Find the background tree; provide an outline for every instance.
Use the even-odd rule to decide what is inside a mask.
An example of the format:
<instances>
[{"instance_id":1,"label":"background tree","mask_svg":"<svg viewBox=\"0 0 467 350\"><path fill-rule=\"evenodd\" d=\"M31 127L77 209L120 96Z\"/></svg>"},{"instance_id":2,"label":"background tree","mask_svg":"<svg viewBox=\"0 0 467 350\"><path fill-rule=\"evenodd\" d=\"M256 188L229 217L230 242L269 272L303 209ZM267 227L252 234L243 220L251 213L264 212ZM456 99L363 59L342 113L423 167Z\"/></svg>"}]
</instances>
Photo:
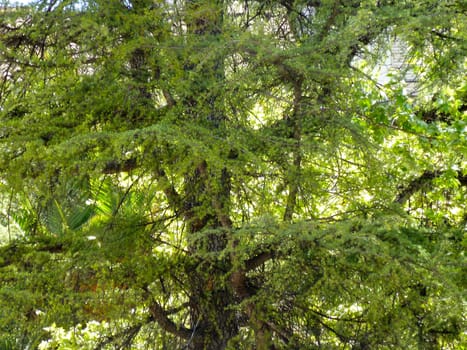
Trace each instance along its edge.
<instances>
[{"instance_id":1,"label":"background tree","mask_svg":"<svg viewBox=\"0 0 467 350\"><path fill-rule=\"evenodd\" d=\"M1 104L0 163L5 224L17 223L23 233L0 246L1 306L0 321L5 347L61 347L130 348L134 343L154 348L224 349L229 348L455 349L465 347L465 190L466 66L465 5L454 1L265 1L41 0L26 8L3 9L0 30ZM372 78L395 41L408 47L403 68L385 86ZM403 92L407 69L417 77L417 93L409 96Z\"/></svg>"}]
</instances>

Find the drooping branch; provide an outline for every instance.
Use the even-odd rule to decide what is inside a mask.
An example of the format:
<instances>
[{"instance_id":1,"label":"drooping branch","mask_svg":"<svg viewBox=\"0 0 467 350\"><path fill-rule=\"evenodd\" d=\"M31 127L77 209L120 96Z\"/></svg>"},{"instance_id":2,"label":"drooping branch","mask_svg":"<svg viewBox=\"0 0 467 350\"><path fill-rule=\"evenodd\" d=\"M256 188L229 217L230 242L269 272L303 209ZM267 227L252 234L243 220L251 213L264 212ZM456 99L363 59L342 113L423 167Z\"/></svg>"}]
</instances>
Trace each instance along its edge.
<instances>
[{"instance_id":1,"label":"drooping branch","mask_svg":"<svg viewBox=\"0 0 467 350\"><path fill-rule=\"evenodd\" d=\"M126 328L121 332L107 337L100 342L95 348L95 350L99 350L104 348L108 345L120 339L125 339L124 344L125 342L125 349L131 345L130 343L137 335L140 331L143 326L147 324L151 323L155 321L155 316L151 315L141 322L139 322ZM165 314L168 315L176 313L188 306L188 303L184 303L176 308L169 309L165 311Z\"/></svg>"}]
</instances>

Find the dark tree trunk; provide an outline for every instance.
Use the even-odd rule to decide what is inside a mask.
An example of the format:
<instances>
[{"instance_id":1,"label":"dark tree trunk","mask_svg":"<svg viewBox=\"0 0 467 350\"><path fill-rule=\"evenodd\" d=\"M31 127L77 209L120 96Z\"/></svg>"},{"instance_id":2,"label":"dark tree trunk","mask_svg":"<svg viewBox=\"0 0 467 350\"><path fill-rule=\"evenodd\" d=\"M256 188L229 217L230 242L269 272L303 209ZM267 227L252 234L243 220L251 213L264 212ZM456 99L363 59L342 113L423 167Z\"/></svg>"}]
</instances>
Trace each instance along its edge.
<instances>
[{"instance_id":1,"label":"dark tree trunk","mask_svg":"<svg viewBox=\"0 0 467 350\"><path fill-rule=\"evenodd\" d=\"M189 349L198 349L217 350L225 348L229 340L239 332L237 314L231 307L235 300L233 289L224 281L230 267L229 260L222 261L211 257L222 251L227 247L231 221L229 215L230 187L230 175L228 169L224 168L220 171L212 168L205 160L201 160L190 174L185 177L184 195L185 201L183 205L188 229L189 252L199 260L198 265L188 272L190 276L190 314L193 336L188 342ZM219 103L223 97L216 86L223 86L224 72L222 54L215 54L197 72L197 78L193 83L193 91L197 91L197 96L189 96L185 102L188 115L215 133L225 121L225 114ZM210 2L193 0L187 2L187 20L188 34L208 48L215 43L222 30L223 5L221 1ZM197 65L188 63L187 70L193 69Z\"/></svg>"}]
</instances>

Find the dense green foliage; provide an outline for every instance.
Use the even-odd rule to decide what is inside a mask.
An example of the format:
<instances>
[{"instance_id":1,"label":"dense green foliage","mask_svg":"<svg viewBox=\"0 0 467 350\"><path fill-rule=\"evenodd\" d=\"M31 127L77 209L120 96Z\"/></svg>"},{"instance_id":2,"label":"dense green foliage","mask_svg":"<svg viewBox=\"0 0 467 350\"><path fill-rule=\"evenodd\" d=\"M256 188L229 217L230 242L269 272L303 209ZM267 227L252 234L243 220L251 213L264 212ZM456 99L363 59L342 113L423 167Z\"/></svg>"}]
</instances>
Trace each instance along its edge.
<instances>
[{"instance_id":1,"label":"dense green foliage","mask_svg":"<svg viewBox=\"0 0 467 350\"><path fill-rule=\"evenodd\" d=\"M466 305L467 141L467 3L463 0L346 0L223 1L219 0L41 0L28 7L12 9L5 4L0 15L0 219L4 228L0 251L0 348L88 349L467 349ZM403 46L399 69L384 73L385 82L376 78L390 51Z\"/></svg>"}]
</instances>

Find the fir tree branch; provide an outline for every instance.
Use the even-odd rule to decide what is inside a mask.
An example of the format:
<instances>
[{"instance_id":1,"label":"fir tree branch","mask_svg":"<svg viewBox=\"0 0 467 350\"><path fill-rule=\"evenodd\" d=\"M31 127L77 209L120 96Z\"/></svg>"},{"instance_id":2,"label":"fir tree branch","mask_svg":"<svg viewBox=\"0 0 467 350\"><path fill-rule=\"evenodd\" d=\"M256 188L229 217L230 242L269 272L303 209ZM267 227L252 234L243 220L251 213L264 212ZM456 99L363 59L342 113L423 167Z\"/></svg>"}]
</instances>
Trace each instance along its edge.
<instances>
[{"instance_id":1,"label":"fir tree branch","mask_svg":"<svg viewBox=\"0 0 467 350\"><path fill-rule=\"evenodd\" d=\"M122 161L114 160L110 161L106 163L103 170L101 171L105 174L114 174L124 172L129 172L137 168L138 166L136 158L131 158Z\"/></svg>"},{"instance_id":2,"label":"fir tree branch","mask_svg":"<svg viewBox=\"0 0 467 350\"><path fill-rule=\"evenodd\" d=\"M159 166L155 170L159 183L163 186L163 191L170 205L176 213L181 209L181 198L177 191L168 178L164 170ZM129 172L139 167L136 158L131 158L126 160L122 161L113 160L106 163L102 172L105 174L114 174L122 172Z\"/></svg>"}]
</instances>

